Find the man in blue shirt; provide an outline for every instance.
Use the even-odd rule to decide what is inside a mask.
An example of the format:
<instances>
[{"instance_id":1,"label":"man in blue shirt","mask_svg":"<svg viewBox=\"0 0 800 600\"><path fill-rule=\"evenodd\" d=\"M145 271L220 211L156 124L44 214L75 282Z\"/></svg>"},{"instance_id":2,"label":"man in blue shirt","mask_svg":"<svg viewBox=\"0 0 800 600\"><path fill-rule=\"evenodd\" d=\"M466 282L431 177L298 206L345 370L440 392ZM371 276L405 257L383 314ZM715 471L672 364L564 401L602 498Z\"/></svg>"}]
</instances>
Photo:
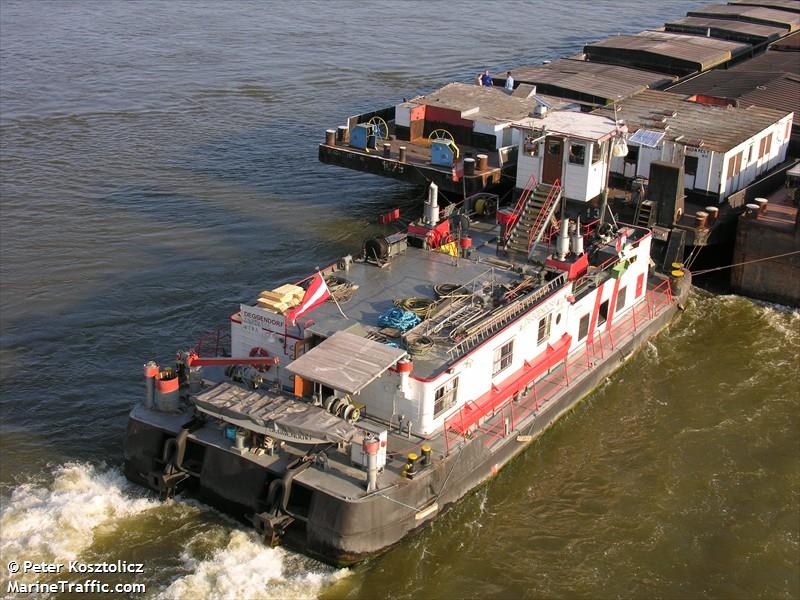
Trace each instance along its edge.
<instances>
[{"instance_id":1,"label":"man in blue shirt","mask_svg":"<svg viewBox=\"0 0 800 600\"><path fill-rule=\"evenodd\" d=\"M493 84L493 80L489 72L489 70L486 70L482 76L481 78L482 84L485 87L491 87Z\"/></svg>"}]
</instances>

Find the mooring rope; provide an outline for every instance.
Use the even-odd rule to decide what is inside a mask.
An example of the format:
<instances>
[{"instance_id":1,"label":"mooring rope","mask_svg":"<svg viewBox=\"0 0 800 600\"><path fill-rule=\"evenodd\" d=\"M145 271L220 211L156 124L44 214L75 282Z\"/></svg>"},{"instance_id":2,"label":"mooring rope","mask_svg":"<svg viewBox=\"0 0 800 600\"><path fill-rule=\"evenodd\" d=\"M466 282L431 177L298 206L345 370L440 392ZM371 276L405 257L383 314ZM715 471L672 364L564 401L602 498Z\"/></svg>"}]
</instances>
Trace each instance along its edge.
<instances>
[{"instance_id":1,"label":"mooring rope","mask_svg":"<svg viewBox=\"0 0 800 600\"><path fill-rule=\"evenodd\" d=\"M800 254L800 250L799 250L789 252L772 256L751 260L719 267L696 271L692 272L692 276L695 276L739 266L765 261L772 260L783 257L798 254Z\"/></svg>"}]
</instances>

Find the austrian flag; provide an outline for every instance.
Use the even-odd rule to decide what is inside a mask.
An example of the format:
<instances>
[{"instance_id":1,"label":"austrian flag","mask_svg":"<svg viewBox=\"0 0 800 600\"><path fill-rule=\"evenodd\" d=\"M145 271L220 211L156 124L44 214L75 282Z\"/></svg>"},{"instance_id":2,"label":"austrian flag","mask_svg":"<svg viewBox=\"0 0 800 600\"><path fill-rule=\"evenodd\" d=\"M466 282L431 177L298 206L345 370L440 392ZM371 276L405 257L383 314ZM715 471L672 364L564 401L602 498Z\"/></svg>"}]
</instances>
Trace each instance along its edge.
<instances>
[{"instance_id":1,"label":"austrian flag","mask_svg":"<svg viewBox=\"0 0 800 600\"><path fill-rule=\"evenodd\" d=\"M293 326L296 322L296 319L326 301L331 295L329 290L322 275L318 272L313 279L306 291L299 305L291 309L286 313Z\"/></svg>"}]
</instances>

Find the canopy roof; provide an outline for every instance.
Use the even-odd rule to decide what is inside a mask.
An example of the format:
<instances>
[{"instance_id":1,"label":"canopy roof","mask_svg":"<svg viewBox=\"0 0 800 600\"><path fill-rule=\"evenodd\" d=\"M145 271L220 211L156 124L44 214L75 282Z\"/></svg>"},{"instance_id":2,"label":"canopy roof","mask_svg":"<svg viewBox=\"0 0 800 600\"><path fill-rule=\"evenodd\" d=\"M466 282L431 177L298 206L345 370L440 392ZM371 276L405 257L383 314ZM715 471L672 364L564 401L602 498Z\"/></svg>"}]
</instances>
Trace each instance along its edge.
<instances>
[{"instance_id":1,"label":"canopy roof","mask_svg":"<svg viewBox=\"0 0 800 600\"><path fill-rule=\"evenodd\" d=\"M334 389L353 394L361 390L407 354L405 350L396 348L344 331L339 331L288 365L287 370L307 380L318 382Z\"/></svg>"}]
</instances>

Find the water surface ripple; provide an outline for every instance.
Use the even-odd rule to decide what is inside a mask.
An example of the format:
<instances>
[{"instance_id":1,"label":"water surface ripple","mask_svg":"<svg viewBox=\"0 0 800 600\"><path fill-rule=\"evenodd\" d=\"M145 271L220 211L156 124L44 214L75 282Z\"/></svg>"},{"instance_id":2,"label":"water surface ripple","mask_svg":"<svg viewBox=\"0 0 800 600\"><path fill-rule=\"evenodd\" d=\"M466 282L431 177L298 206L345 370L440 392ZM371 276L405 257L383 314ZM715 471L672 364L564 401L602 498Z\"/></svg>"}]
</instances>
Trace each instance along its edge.
<instances>
[{"instance_id":1,"label":"water surface ripple","mask_svg":"<svg viewBox=\"0 0 800 600\"><path fill-rule=\"evenodd\" d=\"M508 598L787 598L800 596L799 567L798 314L736 298L695 294L685 315L501 474L422 532L382 556L348 570L332 569L286 550L260 547L253 534L206 507L183 497L165 504L123 480L119 466L127 412L141 394L140 365L149 358L165 361L266 286L307 271L358 246L379 212L399 205L404 213L419 210L420 189L319 164L315 154L326 129L357 113L490 69L494 72L574 53L587 41L658 26L700 2L634 0L386 3L382 2L86 2L0 1L0 282L0 552L5 560L126 560L145 563L149 597Z\"/></svg>"}]
</instances>

